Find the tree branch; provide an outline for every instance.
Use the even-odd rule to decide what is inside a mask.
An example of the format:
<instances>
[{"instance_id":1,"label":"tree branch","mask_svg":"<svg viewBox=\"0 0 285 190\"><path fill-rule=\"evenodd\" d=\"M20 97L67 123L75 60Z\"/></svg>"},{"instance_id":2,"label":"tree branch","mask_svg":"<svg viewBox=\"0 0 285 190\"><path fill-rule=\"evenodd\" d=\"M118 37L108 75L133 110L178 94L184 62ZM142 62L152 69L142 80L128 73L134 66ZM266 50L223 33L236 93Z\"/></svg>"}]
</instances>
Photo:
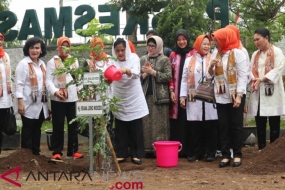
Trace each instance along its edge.
<instances>
[{"instance_id":1,"label":"tree branch","mask_svg":"<svg viewBox=\"0 0 285 190\"><path fill-rule=\"evenodd\" d=\"M273 10L273 14L274 16L272 17L275 17L280 9L285 3L285 0L282 0L277 7Z\"/></svg>"}]
</instances>

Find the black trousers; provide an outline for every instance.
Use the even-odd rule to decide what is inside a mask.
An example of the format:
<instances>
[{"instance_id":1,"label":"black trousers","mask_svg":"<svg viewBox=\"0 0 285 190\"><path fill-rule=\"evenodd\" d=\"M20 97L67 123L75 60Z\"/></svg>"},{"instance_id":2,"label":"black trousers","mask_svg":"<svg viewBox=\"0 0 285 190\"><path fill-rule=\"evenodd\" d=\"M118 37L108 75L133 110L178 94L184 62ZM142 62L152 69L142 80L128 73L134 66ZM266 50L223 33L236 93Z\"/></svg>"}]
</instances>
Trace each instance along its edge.
<instances>
[{"instance_id":1,"label":"black trousers","mask_svg":"<svg viewBox=\"0 0 285 190\"><path fill-rule=\"evenodd\" d=\"M64 144L64 127L65 117L66 117L68 125L68 139L67 152L67 156L71 156L76 152L78 151L78 132L77 130L78 122L74 122L70 125L70 121L75 118L76 118L76 112L75 107L76 103L74 102L60 102L51 100L52 120L53 128L52 141L51 146L53 151L53 155L58 154L62 155L63 148Z\"/></svg>"},{"instance_id":2,"label":"black trousers","mask_svg":"<svg viewBox=\"0 0 285 190\"><path fill-rule=\"evenodd\" d=\"M31 119L24 116L21 116L23 127L22 126L21 139L21 148L26 148L31 149L33 154L39 154L40 150L41 129L44 119L44 114L42 109L41 112L39 116L39 119Z\"/></svg>"},{"instance_id":3,"label":"black trousers","mask_svg":"<svg viewBox=\"0 0 285 190\"><path fill-rule=\"evenodd\" d=\"M8 112L10 108L3 108L1 109L0 110L0 152L1 154L2 147L3 133L2 135L4 126L5 122L5 119Z\"/></svg>"},{"instance_id":4,"label":"black trousers","mask_svg":"<svg viewBox=\"0 0 285 190\"><path fill-rule=\"evenodd\" d=\"M192 156L199 157L203 157L205 153L208 157L215 157L215 155L217 148L217 120L207 120L205 121L189 121L190 137L189 139L192 144L190 154L192 153Z\"/></svg>"},{"instance_id":5,"label":"black trousers","mask_svg":"<svg viewBox=\"0 0 285 190\"><path fill-rule=\"evenodd\" d=\"M117 119L115 119L115 126L116 124L115 131L115 143L116 153L118 158L127 158L129 155L128 148L130 148L130 154L132 158L140 158L144 157L144 148L143 131L142 118L130 121L124 121Z\"/></svg>"},{"instance_id":6,"label":"black trousers","mask_svg":"<svg viewBox=\"0 0 285 190\"><path fill-rule=\"evenodd\" d=\"M186 110L187 109L184 109L179 106L178 109L178 118L176 119L171 119L170 117L170 140L173 141L178 141L183 144L182 145L183 147L180 153L180 155L187 155L187 149L189 149L189 147L186 138L187 140L187 134L190 134L186 132L187 119Z\"/></svg>"},{"instance_id":7,"label":"black trousers","mask_svg":"<svg viewBox=\"0 0 285 190\"><path fill-rule=\"evenodd\" d=\"M268 116L270 117L264 116L260 116L260 105L259 103L258 108L257 116L255 116L255 118L257 130L258 146L259 150L260 150L266 147L266 130L267 118L269 119L270 133L270 143L274 142L279 136L280 134L280 121L281 117L279 116Z\"/></svg>"},{"instance_id":8,"label":"black trousers","mask_svg":"<svg viewBox=\"0 0 285 190\"><path fill-rule=\"evenodd\" d=\"M217 103L217 109L219 125L219 135L221 147L222 154L224 159L225 158L230 159L231 154L230 152L230 148L233 148L233 157L236 158L241 158L242 156L242 152L241 152L243 144L243 115L245 100L245 95L243 95L240 106L237 108L233 108L233 103L223 104L221 104Z\"/></svg>"}]
</instances>

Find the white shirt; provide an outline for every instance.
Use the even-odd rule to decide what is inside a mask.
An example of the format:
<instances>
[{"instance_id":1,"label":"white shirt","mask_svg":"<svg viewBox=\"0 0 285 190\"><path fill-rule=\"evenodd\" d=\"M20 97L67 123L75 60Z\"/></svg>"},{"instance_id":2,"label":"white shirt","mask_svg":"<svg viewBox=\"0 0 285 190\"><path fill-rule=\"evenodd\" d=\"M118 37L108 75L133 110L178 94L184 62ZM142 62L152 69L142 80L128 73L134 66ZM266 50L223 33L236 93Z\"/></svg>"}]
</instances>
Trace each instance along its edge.
<instances>
[{"instance_id":1,"label":"white shirt","mask_svg":"<svg viewBox=\"0 0 285 190\"><path fill-rule=\"evenodd\" d=\"M283 82L282 77L282 73L284 66L285 58L281 49L277 47L273 46L274 48L274 68L265 75L265 61L267 57L267 53L261 52L259 57L258 64L258 72L260 79L265 77L271 81L274 85L274 92L272 96L265 96L265 86L264 82L260 83L258 91L254 91L251 95L249 102L249 106L248 113L254 116L257 116L258 102L260 102L260 116L277 116L285 114L285 96ZM251 63L253 66L254 61L257 51L255 51L252 56ZM251 71L252 78L254 77Z\"/></svg>"},{"instance_id":2,"label":"white shirt","mask_svg":"<svg viewBox=\"0 0 285 190\"><path fill-rule=\"evenodd\" d=\"M186 100L186 106L187 120L190 121L202 121L202 101L189 102ZM194 75L195 73L195 87L196 89L198 85L198 81L202 78L202 71L204 71L203 77L204 76L205 76L207 71L206 60L206 56L203 57L203 65L202 64L202 58L200 54L197 54L196 59ZM192 56L186 59L184 64L182 77L181 82L180 96L182 97L183 96L187 97L188 91L188 86L187 82L188 76L188 66L192 57ZM214 109L213 105L214 104L205 102L205 120L217 120L218 118L216 109Z\"/></svg>"},{"instance_id":3,"label":"white shirt","mask_svg":"<svg viewBox=\"0 0 285 190\"><path fill-rule=\"evenodd\" d=\"M43 74L40 66L42 65L46 68L45 63L41 60L39 60L39 64L37 64L32 61L29 56L27 56L19 62L16 68L15 77L16 91L15 93L16 97L14 105L14 111L16 115L18 112L18 98L22 98L24 103L25 111L24 116L31 119L38 119L41 111L43 108L44 115L46 119L48 116L48 103L42 103L41 101L42 97L43 79ZM30 82L29 73L29 63L32 63L36 74L37 75L38 85L38 91L37 102L33 104L32 95L31 97L32 90Z\"/></svg>"},{"instance_id":4,"label":"white shirt","mask_svg":"<svg viewBox=\"0 0 285 190\"><path fill-rule=\"evenodd\" d=\"M48 61L47 66L47 72L46 76L47 76L46 82L48 91L49 91L51 100L63 102L75 102L78 100L77 91L78 90L76 86L77 85L69 85L67 89L68 93L68 97L66 100L62 100L57 97L54 95L56 91L59 91L59 87L57 79L57 77L53 75L56 69L54 60L55 58L60 59L61 59L59 56L55 55L52 59ZM66 73L66 83L68 83L73 80L72 76L68 73L67 75ZM78 61L76 61L76 67L79 67Z\"/></svg>"},{"instance_id":5,"label":"white shirt","mask_svg":"<svg viewBox=\"0 0 285 190\"><path fill-rule=\"evenodd\" d=\"M4 62L2 58L0 58L0 64L2 75L3 94L2 98L1 96L0 99L0 108L8 108L12 107L13 103L12 102L11 94L8 94L7 88L6 77L5 67ZM8 63L10 64L10 58L9 56L5 51L5 55ZM11 72L11 67L10 69L10 74ZM11 83L11 87L12 89L12 85Z\"/></svg>"},{"instance_id":6,"label":"white shirt","mask_svg":"<svg viewBox=\"0 0 285 190\"><path fill-rule=\"evenodd\" d=\"M237 82L237 92L241 92L245 94L248 80L249 73L248 64L246 60L246 56L243 51L242 51L238 49L234 49L234 55L236 64ZM227 67L230 50L223 55L222 59L224 75L225 85L225 93L223 94L219 94L215 93L215 98L217 103L223 104L232 103L230 96L229 89L227 81ZM216 51L215 50L211 56L211 59L215 59L218 52ZM216 84L214 87L216 93Z\"/></svg>"},{"instance_id":7,"label":"white shirt","mask_svg":"<svg viewBox=\"0 0 285 190\"><path fill-rule=\"evenodd\" d=\"M242 51L245 55L246 56L246 60L248 69L248 78L247 85L249 83L251 79L250 80L251 76L250 78L251 72L251 64L248 52L243 46ZM246 93L247 92L243 93L246 94Z\"/></svg>"},{"instance_id":8,"label":"white shirt","mask_svg":"<svg viewBox=\"0 0 285 190\"><path fill-rule=\"evenodd\" d=\"M103 72L104 73L108 66L107 63L107 61L102 60L100 61L94 61L95 63L96 69L97 69ZM110 97L112 97L112 93L111 86L108 86L107 88L107 92L106 90L108 97L112 98ZM96 93L96 101L100 101L101 99L101 93ZM90 60L86 60L87 64L90 65ZM108 57L110 57L109 55Z\"/></svg>"},{"instance_id":9,"label":"white shirt","mask_svg":"<svg viewBox=\"0 0 285 190\"><path fill-rule=\"evenodd\" d=\"M129 68L131 70L132 76L130 77L124 73L121 80L112 82L111 88L112 88L114 96L123 100L116 104L118 111L113 113L116 118L123 121L130 121L141 118L149 114L149 112L145 97L142 88L140 80L140 60L137 54L131 53L129 46L127 41L126 44L126 61L120 62L122 61L115 61L111 59L108 64L116 66L117 70L123 67ZM112 48L113 56L115 56L114 47Z\"/></svg>"}]
</instances>

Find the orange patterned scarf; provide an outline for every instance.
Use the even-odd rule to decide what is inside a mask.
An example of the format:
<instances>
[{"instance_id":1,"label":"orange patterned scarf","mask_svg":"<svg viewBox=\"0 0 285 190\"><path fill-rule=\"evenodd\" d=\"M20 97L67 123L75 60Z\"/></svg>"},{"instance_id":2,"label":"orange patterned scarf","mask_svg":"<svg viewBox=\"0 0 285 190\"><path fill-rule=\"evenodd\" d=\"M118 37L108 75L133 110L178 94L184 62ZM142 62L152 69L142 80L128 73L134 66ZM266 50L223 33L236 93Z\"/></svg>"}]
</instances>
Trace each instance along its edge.
<instances>
[{"instance_id":1,"label":"orange patterned scarf","mask_svg":"<svg viewBox=\"0 0 285 190\"><path fill-rule=\"evenodd\" d=\"M2 58L2 59L4 63L5 72L6 76L6 80L7 90L8 94L11 94L12 93L11 82L11 78L10 65L10 61L9 63L5 55ZM3 80L1 66L0 69L0 97L3 97Z\"/></svg>"},{"instance_id":2,"label":"orange patterned scarf","mask_svg":"<svg viewBox=\"0 0 285 190\"><path fill-rule=\"evenodd\" d=\"M4 57L5 53L4 49L2 48L0 48L0 58ZM0 34L0 38L4 41L4 36L1 32Z\"/></svg>"},{"instance_id":3,"label":"orange patterned scarf","mask_svg":"<svg viewBox=\"0 0 285 190\"><path fill-rule=\"evenodd\" d=\"M196 61L197 52L195 52L193 56L192 56L188 65L187 72L188 70L188 76L187 80L188 88L188 101L192 102L195 101L194 98L195 93L196 95L196 89L195 85L196 85L195 81L195 77ZM210 58L210 53L208 53L206 59L206 67L207 69L209 64ZM202 68L203 66L203 56L202 58Z\"/></svg>"},{"instance_id":4,"label":"orange patterned scarf","mask_svg":"<svg viewBox=\"0 0 285 190\"><path fill-rule=\"evenodd\" d=\"M62 93L66 100L67 98L68 100L68 92L66 88L66 83L67 85L66 79L66 75L65 73L59 76L57 76L57 81L60 89L59 89ZM65 67L64 66L60 58L54 58L55 66L55 68L61 67ZM76 64L74 62L72 65L72 68L76 68Z\"/></svg>"},{"instance_id":5,"label":"orange patterned scarf","mask_svg":"<svg viewBox=\"0 0 285 190\"><path fill-rule=\"evenodd\" d=\"M274 49L272 44L270 44L270 46L268 50L267 55L265 62L265 75L269 72L274 68ZM259 64L258 63L261 51L259 50L256 54L254 60L254 62L252 68L252 72L255 78L259 78L258 67ZM273 95L274 89L274 84L270 83L265 83L265 92L266 96L269 96Z\"/></svg>"},{"instance_id":6,"label":"orange patterned scarf","mask_svg":"<svg viewBox=\"0 0 285 190\"><path fill-rule=\"evenodd\" d=\"M38 102L37 101L38 91L38 82L37 75L34 69L33 64L32 62L28 64L29 66L29 74L30 82L32 90L32 98L34 103ZM41 68L43 80L42 97L41 102L47 102L46 84L46 71L42 63L40 67Z\"/></svg>"},{"instance_id":7,"label":"orange patterned scarf","mask_svg":"<svg viewBox=\"0 0 285 190\"><path fill-rule=\"evenodd\" d=\"M236 94L237 86L237 81L236 64L235 59L234 52L235 51L231 50L228 58L227 69L227 82L229 87L229 91L232 102L234 102ZM225 89L225 85L223 67L222 56L219 52L218 54L217 52L216 59L220 60L218 64L216 65L215 74L216 92L218 94L222 94L226 93Z\"/></svg>"}]
</instances>

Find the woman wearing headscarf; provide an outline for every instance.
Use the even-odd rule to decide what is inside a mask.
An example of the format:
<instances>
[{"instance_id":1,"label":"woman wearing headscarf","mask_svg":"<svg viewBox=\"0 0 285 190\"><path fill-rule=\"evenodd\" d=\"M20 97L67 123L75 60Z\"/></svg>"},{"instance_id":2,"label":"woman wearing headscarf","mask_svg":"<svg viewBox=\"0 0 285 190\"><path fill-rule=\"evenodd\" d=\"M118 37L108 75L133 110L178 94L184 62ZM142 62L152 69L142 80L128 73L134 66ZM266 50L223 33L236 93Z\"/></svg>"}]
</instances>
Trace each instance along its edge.
<instances>
[{"instance_id":1,"label":"woman wearing headscarf","mask_svg":"<svg viewBox=\"0 0 285 190\"><path fill-rule=\"evenodd\" d=\"M16 94L15 107L15 114L20 113L23 125L21 135L21 147L24 148L30 149L34 155L39 155L40 153L41 126L45 118L49 117L48 108L47 98L46 83L46 67L44 62L40 58L46 55L46 46L40 38L36 37L32 37L26 41L23 50L24 54L26 57L19 62L16 68L15 75Z\"/></svg>"},{"instance_id":2,"label":"woman wearing headscarf","mask_svg":"<svg viewBox=\"0 0 285 190\"><path fill-rule=\"evenodd\" d=\"M127 40L120 38L118 38L114 43L112 47L112 55L118 59L116 60L109 59L109 65L113 65L122 72L123 75L121 80L117 81L113 81L111 85L114 96L122 100L116 103L116 107L118 108L118 112L113 112L115 119L115 133L116 149L117 159L119 163L124 162L129 155L128 148L130 148L131 161L136 164L143 164L140 158L144 157L143 127L142 122L142 117L146 116L149 112L143 93L140 81L140 68L139 57L135 53L131 53L131 51Z\"/></svg>"},{"instance_id":3,"label":"woman wearing headscarf","mask_svg":"<svg viewBox=\"0 0 285 190\"><path fill-rule=\"evenodd\" d=\"M218 51L214 52L211 57L211 61L208 70L209 75L215 77L215 95L217 106L217 111L219 120L219 135L223 160L219 163L219 167L224 167L229 166L231 157L230 148L233 148L233 154L234 160L233 167L239 167L242 163L241 159L242 155L243 137L243 111L245 100L245 94L248 76L248 69L245 54L240 50L238 48L240 44L234 31L227 28L223 28L216 31L212 34L216 47Z\"/></svg>"},{"instance_id":4,"label":"woman wearing headscarf","mask_svg":"<svg viewBox=\"0 0 285 190\"><path fill-rule=\"evenodd\" d=\"M169 85L171 102L170 103L169 118L170 116L170 140L180 141L183 145L183 148L180 154L182 155L186 155L190 154L184 151L190 148L186 143L186 138L185 127L187 119L186 118L186 111L184 108L180 107L179 102L181 83L182 76L184 64L186 59L193 55L194 51L192 47L190 47L190 37L188 33L185 29L179 29L176 33L176 43L175 50L171 54L169 58L171 63L172 71L172 77Z\"/></svg>"},{"instance_id":5,"label":"woman wearing headscarf","mask_svg":"<svg viewBox=\"0 0 285 190\"><path fill-rule=\"evenodd\" d=\"M249 79L250 77L251 65L249 56L248 52L244 47L240 39L240 32L238 28L236 26L232 25L228 25L224 28L227 28L232 29L235 33L237 37L237 38L239 41L239 45L238 49L242 50L242 51L245 55L246 57L246 61L248 65L248 75L249 73L248 77ZM246 91L244 94L246 95ZM248 83L249 81L249 80L248 78Z\"/></svg>"},{"instance_id":6,"label":"woman wearing headscarf","mask_svg":"<svg viewBox=\"0 0 285 190\"><path fill-rule=\"evenodd\" d=\"M52 59L48 61L47 66L47 87L50 94L51 102L51 109L53 117L52 119L53 131L52 140L51 146L53 151L53 155L52 160L57 161L61 161L63 153L62 154L64 143L64 128L65 116L67 120L68 130L67 157L68 158L75 158L73 159L83 158L83 154L78 152L78 143L77 122L70 123L70 121L76 118L76 102L78 98L77 94L78 90L75 84L65 86L74 79L70 74L54 75L56 68L63 67L63 63L69 56L69 51L68 49L71 45L70 38L63 36L58 39L57 45L58 51L58 55L55 55ZM79 65L77 60L72 64L71 63L70 68L77 68Z\"/></svg>"},{"instance_id":7,"label":"woman wearing headscarf","mask_svg":"<svg viewBox=\"0 0 285 190\"><path fill-rule=\"evenodd\" d=\"M142 69L142 73L141 77L143 90L146 97L147 104L150 112L147 116L143 118L144 135L145 151L148 153L153 153L154 151L152 144L156 141L169 140L169 116L168 118L169 110L169 91L168 84L170 80L171 76L171 68L169 58L163 55L163 42L161 38L157 36L151 36L147 41L147 48L148 54L141 57L140 62Z\"/></svg>"},{"instance_id":8,"label":"woman wearing headscarf","mask_svg":"<svg viewBox=\"0 0 285 190\"><path fill-rule=\"evenodd\" d=\"M99 70L103 72L106 70L109 59L110 56L107 55L104 50L104 44L101 38L97 37L90 39L91 50L92 49L93 49L90 54L90 58L86 60L83 66L88 69L89 72L94 72ZM90 85L88 86L90 94L86 95L87 97L85 98L89 99L93 99L99 101L101 98L99 93L94 92L96 86ZM108 93L111 94L110 89L108 89Z\"/></svg>"},{"instance_id":9,"label":"woman wearing headscarf","mask_svg":"<svg viewBox=\"0 0 285 190\"><path fill-rule=\"evenodd\" d=\"M195 53L190 57L185 60L181 84L180 97L180 106L184 109L186 104L187 120L188 120L187 125L185 132L188 137L187 140L187 144L192 146L186 146L191 150L184 150L190 153L188 156L188 161L192 162L202 158L206 152L206 161L210 162L215 160L215 155L217 147L217 118L217 112L214 108L212 103L206 103L201 101L197 101L192 98L195 94L196 89L198 85L198 81L202 80L206 75L210 60L210 39L208 35L201 35L196 38L194 45Z\"/></svg>"},{"instance_id":10,"label":"woman wearing headscarf","mask_svg":"<svg viewBox=\"0 0 285 190\"><path fill-rule=\"evenodd\" d=\"M282 77L282 71L283 73L285 59L281 49L277 47L270 43L270 33L268 29L264 28L260 28L254 31L254 42L258 50L253 53L251 61L252 66L251 73L251 84L252 92L250 100L249 110L249 114L255 116L257 131L258 145L258 149L261 150L266 147L266 131L267 119L269 120L270 132L270 143L274 142L279 136L280 132L280 116L285 114L285 98L283 82Z\"/></svg>"},{"instance_id":11,"label":"woman wearing headscarf","mask_svg":"<svg viewBox=\"0 0 285 190\"><path fill-rule=\"evenodd\" d=\"M12 100L11 96L12 92L11 70L10 59L9 55L5 52L3 48L5 36L0 33L0 152L1 154L2 141L3 135L2 134L5 122L5 120L6 116L9 111L10 107L12 107Z\"/></svg>"}]
</instances>

